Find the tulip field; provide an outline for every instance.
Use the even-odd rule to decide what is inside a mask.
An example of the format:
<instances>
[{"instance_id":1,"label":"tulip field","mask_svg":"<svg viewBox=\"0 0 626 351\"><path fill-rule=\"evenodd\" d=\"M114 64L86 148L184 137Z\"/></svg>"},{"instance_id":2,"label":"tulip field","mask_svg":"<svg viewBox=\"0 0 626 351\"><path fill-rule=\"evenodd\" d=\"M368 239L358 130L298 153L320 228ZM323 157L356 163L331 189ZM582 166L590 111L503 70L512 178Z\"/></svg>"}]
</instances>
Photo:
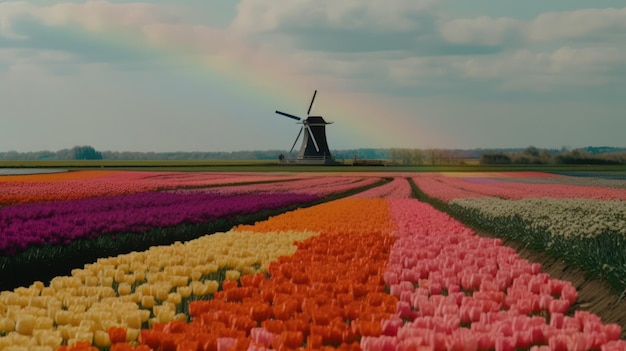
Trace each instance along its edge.
<instances>
[{"instance_id":1,"label":"tulip field","mask_svg":"<svg viewBox=\"0 0 626 351\"><path fill-rule=\"evenodd\" d=\"M0 291L0 350L220 351L239 350L626 350L622 327L578 306L579 293L573 283L546 274L540 263L528 261L504 242L514 240L534 249L547 252L608 282L618 293L626 288L626 187L621 182L535 172L473 173L409 173L377 172L291 173L147 172L102 170L0 177L0 286L7 290ZM37 271L56 267L68 273L37 279ZM73 260L87 252L94 257L89 263ZM491 237L479 235L478 231L490 231Z\"/></svg>"}]
</instances>

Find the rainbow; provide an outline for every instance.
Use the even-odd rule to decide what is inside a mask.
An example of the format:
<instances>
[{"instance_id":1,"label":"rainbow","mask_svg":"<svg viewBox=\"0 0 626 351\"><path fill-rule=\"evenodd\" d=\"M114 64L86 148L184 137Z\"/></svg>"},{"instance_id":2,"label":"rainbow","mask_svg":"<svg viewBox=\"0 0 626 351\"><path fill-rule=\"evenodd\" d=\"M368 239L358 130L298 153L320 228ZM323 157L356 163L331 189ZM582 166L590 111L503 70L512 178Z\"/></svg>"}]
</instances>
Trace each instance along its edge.
<instances>
[{"instance_id":1,"label":"rainbow","mask_svg":"<svg viewBox=\"0 0 626 351\"><path fill-rule=\"evenodd\" d=\"M171 38L160 38L156 41L149 38L137 28L104 28L97 30L88 30L77 23L60 27L74 35L83 36L87 39L130 53L150 53L162 58L174 66L185 68L189 78L208 85L217 84L228 87L233 92L233 99L244 99L253 104L276 101L276 107L291 111L290 106L305 109L314 89L318 89L322 93L319 101L326 119L337 123L333 128L333 133L339 133L352 145L357 144L361 147L383 148L392 147L419 148L442 147L456 143L438 130L428 126L412 127L419 124L419 114L405 111L396 106L394 102L378 95L352 93L337 87L329 78L316 77L297 68L293 61L286 57L267 51L256 51L253 59L242 58L235 55L218 57L204 55L191 43L184 43ZM293 101L288 106L284 106L284 101ZM331 148L336 148L335 143L331 141Z\"/></svg>"}]
</instances>

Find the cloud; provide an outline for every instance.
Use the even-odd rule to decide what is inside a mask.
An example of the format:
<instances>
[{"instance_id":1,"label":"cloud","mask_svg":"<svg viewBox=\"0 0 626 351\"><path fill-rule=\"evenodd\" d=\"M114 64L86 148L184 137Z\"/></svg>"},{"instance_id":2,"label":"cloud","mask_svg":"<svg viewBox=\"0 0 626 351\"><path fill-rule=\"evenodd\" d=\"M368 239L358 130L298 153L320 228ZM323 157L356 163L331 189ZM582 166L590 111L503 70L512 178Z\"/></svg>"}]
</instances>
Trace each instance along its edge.
<instances>
[{"instance_id":1,"label":"cloud","mask_svg":"<svg viewBox=\"0 0 626 351\"><path fill-rule=\"evenodd\" d=\"M63 51L47 50L21 49L14 49L0 48L0 61L7 62L12 62L19 61L32 63L53 62L66 62L75 59L75 56L69 53Z\"/></svg>"},{"instance_id":2,"label":"cloud","mask_svg":"<svg viewBox=\"0 0 626 351\"><path fill-rule=\"evenodd\" d=\"M13 40L22 40L27 39L27 36L18 33L14 31L13 26L14 21L34 10L34 7L25 2L5 2L0 4L0 36Z\"/></svg>"},{"instance_id":3,"label":"cloud","mask_svg":"<svg viewBox=\"0 0 626 351\"><path fill-rule=\"evenodd\" d=\"M393 51L402 48L416 48L419 41L431 34L434 27L432 14L438 1L434 0L398 0L387 2L371 0L346 0L342 1L324 0L267 1L259 0L243 0L239 3L237 15L231 25L231 29L256 39L270 41L277 40L281 43L287 43L291 48L326 52L356 52Z\"/></svg>"},{"instance_id":4,"label":"cloud","mask_svg":"<svg viewBox=\"0 0 626 351\"><path fill-rule=\"evenodd\" d=\"M149 36L154 32L164 37L174 37L171 43L186 44L182 35L178 36L174 29L178 26L185 28L183 35L190 35L195 27L183 24L187 9L170 5L139 3L113 3L105 1L89 1L82 3L58 3L51 6L37 6L21 2L0 3L0 14L1 24L5 29L0 35L0 47L19 49L32 52L39 51L46 53L64 53L75 60L63 68L59 65L44 67L46 62L32 63L28 64L39 64L44 68L58 73L79 72L79 66L94 63L114 64L120 70L133 70L144 69L158 63L161 58L148 50L150 44L158 45L155 35ZM24 64L23 57L17 57L10 65ZM12 39L5 33L14 33L13 37L18 36L21 40ZM211 38L223 38L218 34L214 34ZM206 37L208 30L198 34ZM126 50L119 47L130 46ZM160 27L167 29L158 31Z\"/></svg>"},{"instance_id":5,"label":"cloud","mask_svg":"<svg viewBox=\"0 0 626 351\"><path fill-rule=\"evenodd\" d=\"M375 0L346 0L342 1L324 0L298 0L290 1L268 0L242 0L238 5L238 13L232 25L234 29L250 32L271 32L306 28L311 29L318 26L337 29L358 30L386 30L398 32L413 30L419 27L417 15L432 9L438 1L434 0L399 0L388 2L383 2Z\"/></svg>"},{"instance_id":6,"label":"cloud","mask_svg":"<svg viewBox=\"0 0 626 351\"><path fill-rule=\"evenodd\" d=\"M291 1L263 0L241 0L230 27L220 28L194 23L190 8L150 3L115 3L104 1L88 1L84 3L64 3L39 7L23 2L0 3L0 34L9 39L0 45L32 45L49 52L65 52L75 59L79 56L87 62L102 62L141 66L150 61L150 55L117 50L112 46L64 32L56 33L45 28L73 28L96 33L118 33L122 37L136 38L144 45L194 59L226 72L263 69L274 70L285 80L296 78L346 90L392 92L418 88L442 92L467 89L480 82L483 89L545 92L574 87L594 87L615 82L613 73L624 70L624 49L619 49L626 25L626 9L600 9L547 13L527 21L506 17L447 18L439 10L437 0L397 0L384 3L376 0L295 0ZM601 38L597 43L574 42L575 38ZM24 28L25 18L39 23Z\"/></svg>"},{"instance_id":7,"label":"cloud","mask_svg":"<svg viewBox=\"0 0 626 351\"><path fill-rule=\"evenodd\" d=\"M550 53L532 51L528 49L523 49L500 56L468 58L458 61L454 65L463 76L470 78L497 81L501 82L500 87L509 90L529 90L537 92L549 92L561 89L574 89L582 87L596 87L619 82L619 78L611 75L611 70L619 66L623 67L626 60L626 51L609 48L575 48L564 46Z\"/></svg>"},{"instance_id":8,"label":"cloud","mask_svg":"<svg viewBox=\"0 0 626 351\"><path fill-rule=\"evenodd\" d=\"M626 40L626 7L624 8L587 9L565 12L554 12L541 14L537 17L529 24L528 35L528 39L533 42L541 42L574 39L587 39L603 37L616 39L621 41Z\"/></svg>"},{"instance_id":9,"label":"cloud","mask_svg":"<svg viewBox=\"0 0 626 351\"><path fill-rule=\"evenodd\" d=\"M450 43L459 44L472 44L492 46L502 45L510 41L519 42L523 34L526 25L521 21L510 18L493 18L485 16L472 19L455 19L444 22L440 28L442 37Z\"/></svg>"},{"instance_id":10,"label":"cloud","mask_svg":"<svg viewBox=\"0 0 626 351\"><path fill-rule=\"evenodd\" d=\"M183 12L177 7L166 5L143 3L113 3L105 1L88 1L84 3L63 3L54 5L50 7L39 8L36 15L42 19L45 24L54 26L63 25L79 24L86 29L92 31L99 31L124 28L129 29L133 29L140 28L149 24L165 22L176 22L180 20Z\"/></svg>"},{"instance_id":11,"label":"cloud","mask_svg":"<svg viewBox=\"0 0 626 351\"><path fill-rule=\"evenodd\" d=\"M439 28L442 38L451 43L486 45L499 45L506 44L510 47L518 47L525 44L579 40L603 39L617 42L626 40L626 8L608 8L604 9L587 9L572 11L542 13L530 21L523 21L508 17L495 18L484 16L473 18L463 18L441 21Z\"/></svg>"}]
</instances>

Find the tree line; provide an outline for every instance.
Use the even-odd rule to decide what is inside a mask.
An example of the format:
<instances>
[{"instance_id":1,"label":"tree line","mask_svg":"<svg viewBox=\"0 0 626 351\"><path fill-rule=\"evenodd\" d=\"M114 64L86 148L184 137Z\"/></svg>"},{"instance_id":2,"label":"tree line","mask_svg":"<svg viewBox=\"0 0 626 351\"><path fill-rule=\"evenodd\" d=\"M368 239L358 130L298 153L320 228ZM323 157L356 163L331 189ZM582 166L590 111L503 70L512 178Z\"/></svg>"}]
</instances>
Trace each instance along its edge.
<instances>
[{"instance_id":1,"label":"tree line","mask_svg":"<svg viewBox=\"0 0 626 351\"><path fill-rule=\"evenodd\" d=\"M410 148L368 148L337 150L332 151L334 158L340 161L363 160L384 160L387 164L398 165L460 165L471 159L479 159L481 164L626 164L626 148L604 147L589 147L570 150L564 149L540 149L533 146L524 148L480 149L452 149L430 148L426 149ZM286 150L263 150L220 152L197 151L191 152L180 151L174 152L99 151L89 145L85 145L54 151L20 152L14 151L0 152L0 160L278 160L278 156L282 154L292 157Z\"/></svg>"},{"instance_id":2,"label":"tree line","mask_svg":"<svg viewBox=\"0 0 626 351\"><path fill-rule=\"evenodd\" d=\"M577 164L600 165L621 165L626 164L626 150L622 148L594 147L582 148L576 148L572 150L563 149L558 152L551 152L545 149L541 150L533 146L530 146L520 152L514 152L506 153L500 152L483 154L480 159L480 163L485 165L504 164Z\"/></svg>"}]
</instances>

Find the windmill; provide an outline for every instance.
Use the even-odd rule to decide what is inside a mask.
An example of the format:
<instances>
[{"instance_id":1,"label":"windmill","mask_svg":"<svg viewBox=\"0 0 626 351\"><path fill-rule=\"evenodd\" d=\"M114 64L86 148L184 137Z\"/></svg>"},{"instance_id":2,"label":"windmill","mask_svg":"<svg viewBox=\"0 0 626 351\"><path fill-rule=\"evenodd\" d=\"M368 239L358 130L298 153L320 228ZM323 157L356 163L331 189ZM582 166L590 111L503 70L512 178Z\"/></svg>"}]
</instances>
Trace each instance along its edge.
<instances>
[{"instance_id":1,"label":"windmill","mask_svg":"<svg viewBox=\"0 0 626 351\"><path fill-rule=\"evenodd\" d=\"M274 111L278 114L299 121L302 126L291 148L290 153L292 152L301 135L306 131L303 136L301 147L296 157L297 163L306 164L334 164L335 162L330 152L327 142L325 126L332 123L324 120L322 116L311 116L310 114L317 94L317 90L315 90L305 119L297 116L279 111Z\"/></svg>"}]
</instances>

